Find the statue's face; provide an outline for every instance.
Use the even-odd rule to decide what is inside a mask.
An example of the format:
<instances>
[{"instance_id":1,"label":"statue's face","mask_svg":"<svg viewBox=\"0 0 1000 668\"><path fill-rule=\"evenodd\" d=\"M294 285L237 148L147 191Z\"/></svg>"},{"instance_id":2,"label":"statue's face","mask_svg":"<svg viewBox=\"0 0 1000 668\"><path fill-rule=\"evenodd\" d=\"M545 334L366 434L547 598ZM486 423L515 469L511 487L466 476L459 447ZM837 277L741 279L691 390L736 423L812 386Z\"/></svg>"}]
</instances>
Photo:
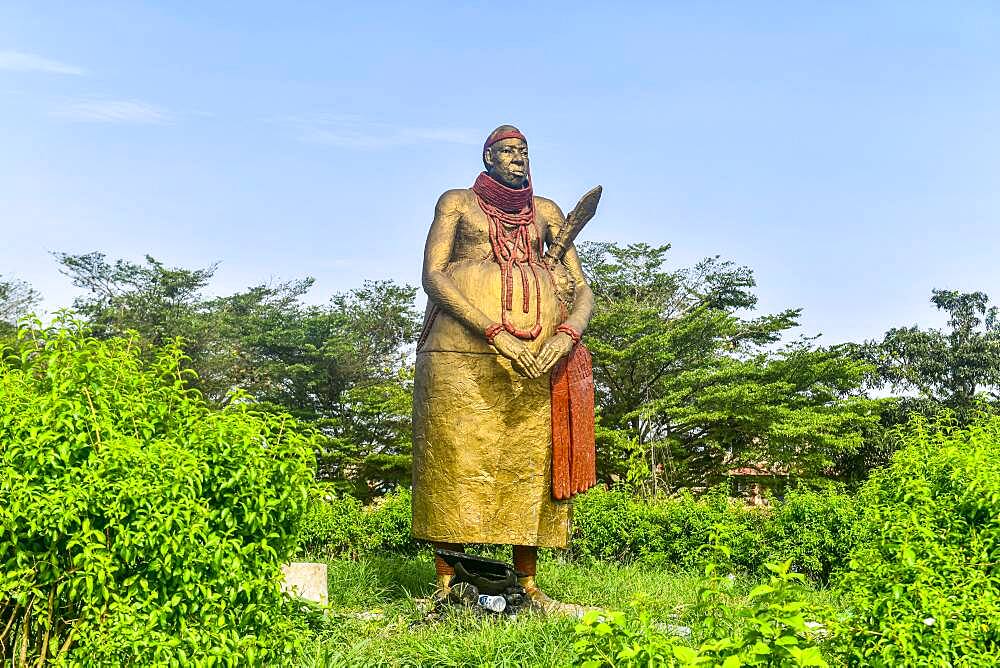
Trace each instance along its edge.
<instances>
[{"instance_id":1,"label":"statue's face","mask_svg":"<svg viewBox=\"0 0 1000 668\"><path fill-rule=\"evenodd\" d=\"M489 175L499 182L511 188L519 188L524 186L527 178L529 162L527 143L518 138L510 138L498 141L489 147L484 156L485 161Z\"/></svg>"}]
</instances>

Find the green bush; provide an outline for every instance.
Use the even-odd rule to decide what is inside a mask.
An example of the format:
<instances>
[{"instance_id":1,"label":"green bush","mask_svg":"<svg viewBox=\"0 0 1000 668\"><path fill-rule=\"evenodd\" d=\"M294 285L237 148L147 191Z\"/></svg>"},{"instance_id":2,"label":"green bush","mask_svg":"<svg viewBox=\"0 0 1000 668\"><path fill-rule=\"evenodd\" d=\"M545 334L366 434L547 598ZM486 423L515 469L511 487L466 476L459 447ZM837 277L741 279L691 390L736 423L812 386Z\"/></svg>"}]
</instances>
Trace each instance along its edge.
<instances>
[{"instance_id":1,"label":"green bush","mask_svg":"<svg viewBox=\"0 0 1000 668\"><path fill-rule=\"evenodd\" d=\"M392 552L402 554L414 554L420 547L411 535L411 496L409 490L400 488L377 499L373 503L366 506L354 497L336 494L330 485L318 490L311 498L300 528L301 550L307 554L320 555L327 557L347 556L358 556L368 553Z\"/></svg>"},{"instance_id":2,"label":"green bush","mask_svg":"<svg viewBox=\"0 0 1000 668\"><path fill-rule=\"evenodd\" d=\"M299 531L301 551L312 554L322 553L332 556L347 554L356 556L364 547L363 505L361 501L349 495L337 495L332 486L327 484L314 489L300 523Z\"/></svg>"},{"instance_id":3,"label":"green bush","mask_svg":"<svg viewBox=\"0 0 1000 668\"><path fill-rule=\"evenodd\" d=\"M186 388L179 344L169 345L145 362L134 339L97 340L73 323L59 321L50 329L21 329L18 343L0 359L0 652L0 663L48 658L65 665L201 665L274 664L295 648L299 638L280 591L280 567L296 547L295 527L305 506L314 463L311 442L289 417L257 413L248 399L238 396L223 410L209 410L198 393Z\"/></svg>"},{"instance_id":4,"label":"green bush","mask_svg":"<svg viewBox=\"0 0 1000 668\"><path fill-rule=\"evenodd\" d=\"M823 490L793 489L787 492L782 502L774 505L767 519L763 540L769 552L767 560L775 562L790 560L795 569L815 581L827 583L834 572L847 567L850 552L855 540L855 527L858 521L859 505L854 497L832 487Z\"/></svg>"},{"instance_id":5,"label":"green bush","mask_svg":"<svg viewBox=\"0 0 1000 668\"><path fill-rule=\"evenodd\" d=\"M663 512L659 512L662 505L640 503L630 494L622 490L606 491L600 488L596 488L576 498L573 511L573 533L571 547L573 556L577 558L616 561L632 561L652 554L663 555L669 550L684 551L685 545L691 540L687 537L669 536L664 532Z\"/></svg>"},{"instance_id":6,"label":"green bush","mask_svg":"<svg viewBox=\"0 0 1000 668\"><path fill-rule=\"evenodd\" d=\"M641 600L634 601L632 614L593 610L587 612L576 627L575 664L587 668L665 666L720 666L727 668L746 666L784 668L812 666L822 668L829 666L821 652L820 641L826 630L816 619L827 615L827 610L813 609L806 603L805 576L790 571L790 562L766 565L770 578L749 592L746 603L737 602L732 581L722 574L730 557L728 548L720 543L721 533L713 532L708 546L711 556L706 563L704 584L699 590L697 612L702 621L697 631L702 641L696 646L685 644L680 638L668 634L669 629L653 621Z\"/></svg>"},{"instance_id":7,"label":"green bush","mask_svg":"<svg viewBox=\"0 0 1000 668\"><path fill-rule=\"evenodd\" d=\"M691 568L700 566L702 550L715 530L730 553L726 567L752 574L769 575L766 564L792 560L794 570L825 584L834 570L844 567L851 544L857 511L854 498L835 489L789 491L784 501L767 508L753 508L728 498L721 487L695 499L689 492L672 498L640 499L625 491L595 488L575 500L570 558L582 561L642 562L654 568ZM366 506L352 496L338 496L330 486L315 493L301 524L302 550L307 554L331 557L387 552L414 554L420 546L411 536L410 492L403 487Z\"/></svg>"},{"instance_id":8,"label":"green bush","mask_svg":"<svg viewBox=\"0 0 1000 668\"><path fill-rule=\"evenodd\" d=\"M411 493L407 488L400 488L395 493L386 495L367 507L365 526L368 534L367 544L370 549L379 552L391 551L399 553L412 554L418 549L418 545L411 535L412 526Z\"/></svg>"},{"instance_id":9,"label":"green bush","mask_svg":"<svg viewBox=\"0 0 1000 668\"><path fill-rule=\"evenodd\" d=\"M851 607L842 636L847 663L880 666L1000 666L1000 445L1000 418L985 418L965 429L952 429L943 424L928 425L918 420L901 433L902 446L888 467L875 472L862 490L857 544L850 558L850 568L838 585Z\"/></svg>"},{"instance_id":10,"label":"green bush","mask_svg":"<svg viewBox=\"0 0 1000 668\"><path fill-rule=\"evenodd\" d=\"M752 508L731 499L719 488L697 499L688 494L668 498L639 499L624 491L595 489L577 498L574 510L574 533L570 552L575 558L620 561L641 560L660 567L691 567L698 564L702 548L716 528L730 555L727 566L748 573L767 575L766 562L779 563L790 559L797 570L818 581L826 581L834 570L844 565L851 543L857 505L851 497L834 489L818 491L792 489L783 501L766 508Z\"/></svg>"}]
</instances>

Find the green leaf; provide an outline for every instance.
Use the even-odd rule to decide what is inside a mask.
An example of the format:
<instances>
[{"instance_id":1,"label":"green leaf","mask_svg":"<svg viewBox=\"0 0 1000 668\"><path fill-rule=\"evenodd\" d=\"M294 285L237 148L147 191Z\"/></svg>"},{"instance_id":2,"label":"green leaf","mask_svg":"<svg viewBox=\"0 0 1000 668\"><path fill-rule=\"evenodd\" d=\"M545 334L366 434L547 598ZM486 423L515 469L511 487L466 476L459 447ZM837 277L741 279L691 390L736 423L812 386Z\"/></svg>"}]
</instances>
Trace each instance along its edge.
<instances>
[{"instance_id":1,"label":"green leaf","mask_svg":"<svg viewBox=\"0 0 1000 668\"><path fill-rule=\"evenodd\" d=\"M801 651L796 657L797 664L804 667L808 666L812 666L820 668L828 668L828 664L823 658L818 648L814 647L810 647Z\"/></svg>"},{"instance_id":2,"label":"green leaf","mask_svg":"<svg viewBox=\"0 0 1000 668\"><path fill-rule=\"evenodd\" d=\"M683 664L694 664L698 659L698 653L695 649L679 644L674 644L672 647L673 656Z\"/></svg>"}]
</instances>

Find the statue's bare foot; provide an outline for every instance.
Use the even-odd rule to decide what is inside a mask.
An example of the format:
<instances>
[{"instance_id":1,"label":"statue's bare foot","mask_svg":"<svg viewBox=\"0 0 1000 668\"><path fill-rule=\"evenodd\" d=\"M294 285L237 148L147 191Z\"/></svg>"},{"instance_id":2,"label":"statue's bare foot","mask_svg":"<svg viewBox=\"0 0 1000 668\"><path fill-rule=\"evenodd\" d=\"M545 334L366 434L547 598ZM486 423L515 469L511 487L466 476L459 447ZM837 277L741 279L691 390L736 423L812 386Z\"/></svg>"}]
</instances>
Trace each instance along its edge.
<instances>
[{"instance_id":1,"label":"statue's bare foot","mask_svg":"<svg viewBox=\"0 0 1000 668\"><path fill-rule=\"evenodd\" d=\"M581 618L590 608L574 604L561 602L550 597L537 586L534 577L519 578L519 584L524 588L531 607L546 614L555 614L571 616Z\"/></svg>"},{"instance_id":2,"label":"statue's bare foot","mask_svg":"<svg viewBox=\"0 0 1000 668\"><path fill-rule=\"evenodd\" d=\"M431 598L438 605L442 604L448 600L451 589L450 584L453 576L449 574L438 574L436 580L436 586Z\"/></svg>"}]
</instances>

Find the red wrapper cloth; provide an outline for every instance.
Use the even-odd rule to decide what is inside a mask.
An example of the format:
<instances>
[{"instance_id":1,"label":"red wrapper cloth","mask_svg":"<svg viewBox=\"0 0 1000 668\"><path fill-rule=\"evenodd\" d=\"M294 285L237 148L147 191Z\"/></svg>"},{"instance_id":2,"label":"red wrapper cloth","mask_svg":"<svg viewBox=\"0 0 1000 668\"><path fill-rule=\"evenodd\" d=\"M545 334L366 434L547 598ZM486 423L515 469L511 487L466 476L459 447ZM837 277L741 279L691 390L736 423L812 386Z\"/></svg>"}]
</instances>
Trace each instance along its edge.
<instances>
[{"instance_id":1,"label":"red wrapper cloth","mask_svg":"<svg viewBox=\"0 0 1000 668\"><path fill-rule=\"evenodd\" d=\"M574 346L569 355L557 364L550 375L553 454L552 483L553 497L558 500L567 499L596 485L596 462L594 406L594 386L591 354L582 343Z\"/></svg>"}]
</instances>

